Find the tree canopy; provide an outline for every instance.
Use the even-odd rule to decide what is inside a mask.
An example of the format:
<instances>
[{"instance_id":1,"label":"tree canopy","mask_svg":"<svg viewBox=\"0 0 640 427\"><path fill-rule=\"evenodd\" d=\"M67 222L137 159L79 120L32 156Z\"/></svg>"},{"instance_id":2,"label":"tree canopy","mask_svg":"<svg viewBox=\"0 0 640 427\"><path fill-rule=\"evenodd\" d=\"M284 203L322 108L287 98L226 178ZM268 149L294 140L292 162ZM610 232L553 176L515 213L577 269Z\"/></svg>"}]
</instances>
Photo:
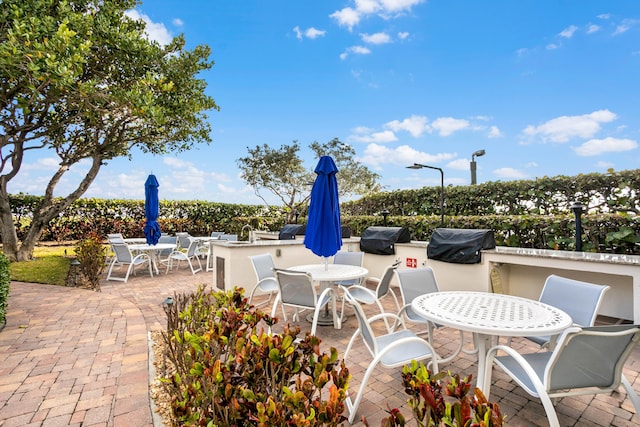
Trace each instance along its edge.
<instances>
[{"instance_id":1,"label":"tree canopy","mask_svg":"<svg viewBox=\"0 0 640 427\"><path fill-rule=\"evenodd\" d=\"M254 189L256 195L269 205L262 192L267 191L274 195L281 201L287 212L290 223L296 211L305 211L309 199L311 187L316 177L313 168L305 167L303 160L299 155L300 145L296 140L289 145L283 145L279 148L273 148L266 144L259 145L254 148L247 147L248 155L237 160L242 179ZM365 195L380 191L379 176L354 159L356 153L352 146L342 142L337 137L323 144L314 141L309 147L314 152L315 160L326 154L333 158L339 171L336 175L340 197L347 197L355 195Z\"/></svg>"},{"instance_id":2,"label":"tree canopy","mask_svg":"<svg viewBox=\"0 0 640 427\"><path fill-rule=\"evenodd\" d=\"M205 45L186 50L183 36L176 37L165 47L145 36L144 22L130 18L124 13L137 5L136 0L3 0L0 4L0 220L4 253L12 260L28 259L46 223L62 212L85 192L107 160L128 155L134 146L145 153L158 154L187 150L196 143L210 143L210 127L205 111L219 109L214 100L205 94L206 82L196 76L214 64L209 59L210 49ZM59 166L47 184L42 203L34 214L30 230L19 247L12 217L6 185L18 175L29 151L50 149L58 156ZM82 160L89 160L91 167L76 189L64 197L54 197L55 187L70 167Z\"/></svg>"}]
</instances>

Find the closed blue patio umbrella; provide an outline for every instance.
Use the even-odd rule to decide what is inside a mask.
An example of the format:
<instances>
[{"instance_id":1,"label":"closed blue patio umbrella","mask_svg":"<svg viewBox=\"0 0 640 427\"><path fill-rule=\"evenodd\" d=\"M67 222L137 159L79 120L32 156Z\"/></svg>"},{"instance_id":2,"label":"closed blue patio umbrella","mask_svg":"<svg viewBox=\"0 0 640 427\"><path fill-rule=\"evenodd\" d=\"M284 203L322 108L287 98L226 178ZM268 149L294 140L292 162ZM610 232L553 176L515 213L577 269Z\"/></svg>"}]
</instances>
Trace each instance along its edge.
<instances>
[{"instance_id":1,"label":"closed blue patio umbrella","mask_svg":"<svg viewBox=\"0 0 640 427\"><path fill-rule=\"evenodd\" d=\"M144 233L148 244L153 245L157 244L161 234L161 230L157 220L159 216L159 205L158 190L159 184L154 174L150 174L145 183L145 209L146 223L144 229Z\"/></svg>"},{"instance_id":2,"label":"closed blue patio umbrella","mask_svg":"<svg viewBox=\"0 0 640 427\"><path fill-rule=\"evenodd\" d=\"M337 181L336 176L338 170L331 156L322 156L315 169L317 176L311 191L309 211L304 241L305 246L317 255L326 258L336 254L342 245L341 223Z\"/></svg>"}]
</instances>

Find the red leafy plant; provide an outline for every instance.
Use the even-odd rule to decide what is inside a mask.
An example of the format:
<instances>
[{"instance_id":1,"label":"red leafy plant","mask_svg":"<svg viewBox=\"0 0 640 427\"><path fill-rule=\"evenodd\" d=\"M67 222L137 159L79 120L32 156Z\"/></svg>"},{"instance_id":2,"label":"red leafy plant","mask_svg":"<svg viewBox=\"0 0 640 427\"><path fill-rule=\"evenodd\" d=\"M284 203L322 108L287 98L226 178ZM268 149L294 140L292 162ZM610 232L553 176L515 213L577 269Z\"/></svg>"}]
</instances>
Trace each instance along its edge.
<instances>
[{"instance_id":1,"label":"red leafy plant","mask_svg":"<svg viewBox=\"0 0 640 427\"><path fill-rule=\"evenodd\" d=\"M435 375L431 375L430 371L421 363L414 361L409 365L405 366L402 373L403 383L406 393L410 396L408 403L412 410L417 426L422 427L503 427L504 419L497 404L488 402L480 389L476 388L470 396L471 387L470 382L472 377L462 378L456 374L441 372ZM405 419L398 409L394 408L387 411L390 415L381 422L382 427L405 426ZM444 384L445 377L449 377L449 382Z\"/></svg>"},{"instance_id":2,"label":"red leafy plant","mask_svg":"<svg viewBox=\"0 0 640 427\"><path fill-rule=\"evenodd\" d=\"M194 294L176 296L164 306L167 317L167 330L163 335L166 347L166 372L159 377L172 399L171 405L174 425L187 426L237 426L242 425L265 426L336 426L346 419L343 415L349 374L342 361L338 362L338 351L332 347L328 353L320 353L320 339L311 335L299 339L300 328L285 327L281 335L265 332L265 326L272 326L277 320L248 304L242 290L206 292L201 286Z\"/></svg>"}]
</instances>

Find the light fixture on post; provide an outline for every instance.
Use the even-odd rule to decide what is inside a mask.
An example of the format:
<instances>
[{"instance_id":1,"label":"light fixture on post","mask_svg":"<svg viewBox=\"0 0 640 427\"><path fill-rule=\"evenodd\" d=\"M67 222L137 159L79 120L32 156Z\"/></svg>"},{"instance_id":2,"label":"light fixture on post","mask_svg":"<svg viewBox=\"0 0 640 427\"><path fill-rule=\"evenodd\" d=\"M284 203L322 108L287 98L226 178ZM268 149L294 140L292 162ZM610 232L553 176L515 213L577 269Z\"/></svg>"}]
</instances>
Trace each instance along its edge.
<instances>
[{"instance_id":1,"label":"light fixture on post","mask_svg":"<svg viewBox=\"0 0 640 427\"><path fill-rule=\"evenodd\" d=\"M379 213L383 216L383 226L386 227L387 227L387 218L390 214L390 211L387 210L386 207Z\"/></svg>"},{"instance_id":2,"label":"light fixture on post","mask_svg":"<svg viewBox=\"0 0 640 427\"><path fill-rule=\"evenodd\" d=\"M420 169L425 168L434 169L439 171L441 176L441 200L440 204L441 210L441 227L445 226L444 225L444 174L442 169L438 167L431 166L417 163L412 164L414 165L408 166L406 168L413 169Z\"/></svg>"},{"instance_id":3,"label":"light fixture on post","mask_svg":"<svg viewBox=\"0 0 640 427\"><path fill-rule=\"evenodd\" d=\"M471 185L475 185L477 183L476 172L476 164L475 157L480 157L485 155L486 153L484 149L483 149L475 151L472 155L472 158L470 163L471 177Z\"/></svg>"}]
</instances>

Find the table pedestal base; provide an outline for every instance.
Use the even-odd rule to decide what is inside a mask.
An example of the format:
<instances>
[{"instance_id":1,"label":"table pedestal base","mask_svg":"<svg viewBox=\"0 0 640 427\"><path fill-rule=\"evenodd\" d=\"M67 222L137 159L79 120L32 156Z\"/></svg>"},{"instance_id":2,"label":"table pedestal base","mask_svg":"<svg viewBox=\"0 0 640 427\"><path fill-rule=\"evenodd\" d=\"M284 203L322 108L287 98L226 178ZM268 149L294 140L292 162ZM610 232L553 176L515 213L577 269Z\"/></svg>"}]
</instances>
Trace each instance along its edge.
<instances>
[{"instance_id":1,"label":"table pedestal base","mask_svg":"<svg viewBox=\"0 0 640 427\"><path fill-rule=\"evenodd\" d=\"M322 310L319 314L318 318L317 325L322 326L333 326L334 324L333 320L333 316L330 310ZM311 313L306 316L306 318L309 322L313 322L313 313ZM344 313L341 319L341 324L347 320L347 315Z\"/></svg>"}]
</instances>

